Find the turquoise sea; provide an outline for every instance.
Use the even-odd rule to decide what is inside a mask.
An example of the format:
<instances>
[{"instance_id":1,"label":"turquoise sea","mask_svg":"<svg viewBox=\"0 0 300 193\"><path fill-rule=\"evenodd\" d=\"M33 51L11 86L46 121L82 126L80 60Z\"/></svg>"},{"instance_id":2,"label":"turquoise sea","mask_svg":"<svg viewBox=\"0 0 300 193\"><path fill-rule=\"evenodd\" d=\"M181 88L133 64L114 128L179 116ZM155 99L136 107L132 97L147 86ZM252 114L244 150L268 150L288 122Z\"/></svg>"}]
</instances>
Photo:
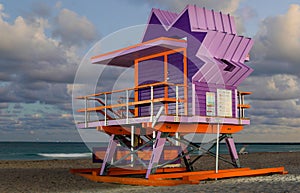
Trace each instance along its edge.
<instances>
[{"instance_id":1,"label":"turquoise sea","mask_svg":"<svg viewBox=\"0 0 300 193\"><path fill-rule=\"evenodd\" d=\"M90 150L84 143L76 142L13 142L0 142L0 160L38 160L61 159L91 158L92 154ZM246 147L245 151L249 153L260 152L300 152L300 143L236 143L237 151L239 151L242 147ZM225 144L221 143L220 146L220 154L227 154L227 149ZM89 146L106 146L106 143L97 143Z\"/></svg>"}]
</instances>

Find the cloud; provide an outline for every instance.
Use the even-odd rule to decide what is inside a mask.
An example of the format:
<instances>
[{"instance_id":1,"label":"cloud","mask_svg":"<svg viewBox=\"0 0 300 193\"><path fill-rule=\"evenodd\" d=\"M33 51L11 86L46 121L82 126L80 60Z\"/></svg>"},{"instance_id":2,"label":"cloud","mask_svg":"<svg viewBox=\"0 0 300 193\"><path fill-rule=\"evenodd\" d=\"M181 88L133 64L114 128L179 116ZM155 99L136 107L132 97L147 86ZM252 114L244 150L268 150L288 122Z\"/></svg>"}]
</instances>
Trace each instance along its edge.
<instances>
[{"instance_id":1,"label":"cloud","mask_svg":"<svg viewBox=\"0 0 300 193\"><path fill-rule=\"evenodd\" d=\"M170 11L177 11L175 12L181 11L187 4L196 5L200 7L204 7L208 9L213 9L216 11L222 11L225 13L234 13L237 9L239 5L240 0L234 0L224 1L212 0L206 1L208 0L188 0L184 1L180 0L164 1L160 0L150 0L146 2L148 3L156 6L158 5L162 5L167 7L170 8Z\"/></svg>"},{"instance_id":2,"label":"cloud","mask_svg":"<svg viewBox=\"0 0 300 193\"><path fill-rule=\"evenodd\" d=\"M80 16L76 13L70 10L66 9L62 9L58 15L55 20L55 28L53 32L53 36L61 38L62 41L68 45L81 45L87 42L91 42L96 40L95 39L98 37L96 29L94 25L85 17Z\"/></svg>"},{"instance_id":3,"label":"cloud","mask_svg":"<svg viewBox=\"0 0 300 193\"><path fill-rule=\"evenodd\" d=\"M251 99L256 100L284 100L295 99L299 97L300 95L300 90L299 86L300 84L300 80L297 76L293 75L283 74L274 74L276 75L262 76L251 76L246 79L242 85L242 88L245 90L253 91L253 94L251 95Z\"/></svg>"},{"instance_id":4,"label":"cloud","mask_svg":"<svg viewBox=\"0 0 300 193\"><path fill-rule=\"evenodd\" d=\"M246 98L248 104L250 102L251 108L246 110L246 116L251 118L251 125L243 135L249 135L249 140L253 134L264 136L259 138L261 141L265 136L264 140L279 141L288 141L288 136L290 137L290 141L300 141L291 136L296 134L299 135L300 129L299 125L300 121L300 102L299 104L300 96L300 78L294 75L284 74L274 74L276 75L260 76L250 76L241 86L240 90L248 90L254 93ZM271 133L276 136L283 135L285 136L281 138L272 139L267 136Z\"/></svg>"},{"instance_id":5,"label":"cloud","mask_svg":"<svg viewBox=\"0 0 300 193\"><path fill-rule=\"evenodd\" d=\"M80 62L82 50L97 37L96 27L86 18L68 9L53 8L43 3L39 3L31 7L30 11L9 20L2 4L0 4L0 65L1 69L0 76L0 131L1 135L12 139L19 140L25 139L27 135L33 136L32 140L46 138L52 136L58 138L67 138L65 134L71 131L70 137L75 139L79 138L74 125L72 114L71 96L66 85L73 83L76 69ZM67 33L74 34L68 37ZM66 21L70 22L68 26ZM57 34L54 36L54 30ZM1 140L5 140L2 136Z\"/></svg>"},{"instance_id":6,"label":"cloud","mask_svg":"<svg viewBox=\"0 0 300 193\"><path fill-rule=\"evenodd\" d=\"M0 65L2 70L0 74L0 80L3 81L0 85L0 102L29 102L42 101L49 104L62 103L66 102L71 99L67 92L67 84L73 82L77 66L80 62L80 53L84 47L79 48L70 43L70 39L59 39L49 36L50 32L59 28L63 31L64 29L60 27L55 27L51 26L52 22L51 17L46 19L33 14L34 18L29 19L25 17L19 16L10 24L4 17L0 17L0 28L1 32L0 47ZM59 15L64 18L64 15L69 15L69 21L74 25L79 26L79 32L75 33L78 39L81 44L87 43L93 38L96 33L93 24L85 18L67 9L62 9ZM0 4L0 15L5 15L3 5ZM40 4L31 12L35 13L44 4ZM71 34L75 28L65 26ZM81 29L90 30L93 32L86 36L86 31ZM43 15L52 15L46 13Z\"/></svg>"},{"instance_id":7,"label":"cloud","mask_svg":"<svg viewBox=\"0 0 300 193\"><path fill-rule=\"evenodd\" d=\"M300 5L292 4L288 10L286 14L266 18L262 21L258 32L255 37L255 43L254 48L252 52L253 60L253 66L256 70L255 73L265 74L284 73L289 74L293 74L300 77L300 56L298 50L300 50Z\"/></svg>"}]
</instances>

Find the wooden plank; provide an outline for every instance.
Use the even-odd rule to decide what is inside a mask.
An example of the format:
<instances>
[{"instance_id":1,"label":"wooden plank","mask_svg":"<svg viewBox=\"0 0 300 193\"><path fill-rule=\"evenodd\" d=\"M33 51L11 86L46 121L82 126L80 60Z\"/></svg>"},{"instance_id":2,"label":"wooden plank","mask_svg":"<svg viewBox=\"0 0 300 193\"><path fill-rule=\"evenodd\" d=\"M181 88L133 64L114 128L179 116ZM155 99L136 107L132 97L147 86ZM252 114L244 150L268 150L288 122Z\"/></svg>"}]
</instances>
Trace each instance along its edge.
<instances>
[{"instance_id":1,"label":"wooden plank","mask_svg":"<svg viewBox=\"0 0 300 193\"><path fill-rule=\"evenodd\" d=\"M126 169L116 169L118 170L112 169L114 170L109 170L108 175L114 176L129 175L142 174L146 174L147 170L147 169L140 170L138 169L134 170ZM186 171L186 168L182 168L183 167L179 168L158 168L156 171L156 173L163 173L178 172L182 172Z\"/></svg>"},{"instance_id":2,"label":"wooden plank","mask_svg":"<svg viewBox=\"0 0 300 193\"><path fill-rule=\"evenodd\" d=\"M211 174L215 173L215 170L211 170L209 171L202 171L184 172L179 173L161 174L153 174L149 176L149 179L153 180L164 179L181 178L185 177L185 176L202 175ZM249 168L235 168L233 169L219 170L219 173L222 173L236 171L246 171L251 169Z\"/></svg>"},{"instance_id":3,"label":"wooden plank","mask_svg":"<svg viewBox=\"0 0 300 193\"><path fill-rule=\"evenodd\" d=\"M158 38L144 42L130 46L123 48L113 51L98 55L91 57L91 59L95 59L100 58L104 56L110 55L118 52L123 52L130 49L142 46L148 44L150 44L157 41L164 40L179 42L186 42L186 40L180 39L171 38L165 37L160 37Z\"/></svg>"},{"instance_id":4,"label":"wooden plank","mask_svg":"<svg viewBox=\"0 0 300 193\"><path fill-rule=\"evenodd\" d=\"M135 185L152 186L174 186L184 184L192 184L193 182L181 180L150 180L142 178L137 178L121 177L101 176L94 175L90 174L78 174L81 176L96 182L116 183L119 184Z\"/></svg>"},{"instance_id":5,"label":"wooden plank","mask_svg":"<svg viewBox=\"0 0 300 193\"><path fill-rule=\"evenodd\" d=\"M253 92L243 91L239 91L237 92L241 95L251 95L252 93Z\"/></svg>"},{"instance_id":6,"label":"wooden plank","mask_svg":"<svg viewBox=\"0 0 300 193\"><path fill-rule=\"evenodd\" d=\"M241 108L250 108L252 107L248 104L238 104L238 106L236 107Z\"/></svg>"},{"instance_id":7,"label":"wooden plank","mask_svg":"<svg viewBox=\"0 0 300 193\"><path fill-rule=\"evenodd\" d=\"M217 126L216 124L202 123L182 123L178 124L174 123L158 123L155 127L156 130L163 132L174 133L178 132L183 133L208 133L212 134L217 132ZM223 124L221 125L220 126L220 133L225 134L230 134L238 132L242 130L244 126L240 125Z\"/></svg>"},{"instance_id":8,"label":"wooden plank","mask_svg":"<svg viewBox=\"0 0 300 193\"><path fill-rule=\"evenodd\" d=\"M183 179L185 180L192 181L198 181L210 179L214 179L227 178L236 177L253 176L264 175L277 173L280 174L287 174L287 173L284 168L285 167L280 167L276 168L268 168L251 170L241 171L235 171L219 173L210 174L200 175L193 175L187 176Z\"/></svg>"}]
</instances>

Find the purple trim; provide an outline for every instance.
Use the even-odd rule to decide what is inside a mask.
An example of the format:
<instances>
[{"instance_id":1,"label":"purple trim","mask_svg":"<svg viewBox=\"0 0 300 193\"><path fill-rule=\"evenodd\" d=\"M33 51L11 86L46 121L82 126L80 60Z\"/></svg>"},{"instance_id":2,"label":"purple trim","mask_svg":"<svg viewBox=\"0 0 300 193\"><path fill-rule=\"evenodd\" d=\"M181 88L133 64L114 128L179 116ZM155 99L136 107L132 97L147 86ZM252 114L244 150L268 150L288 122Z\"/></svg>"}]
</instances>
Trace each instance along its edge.
<instances>
[{"instance_id":1,"label":"purple trim","mask_svg":"<svg viewBox=\"0 0 300 193\"><path fill-rule=\"evenodd\" d=\"M212 11L205 9L206 23L207 21L207 28L210 30L215 30L215 28L216 30L214 21L213 16L213 11Z\"/></svg>"},{"instance_id":2,"label":"purple trim","mask_svg":"<svg viewBox=\"0 0 300 193\"><path fill-rule=\"evenodd\" d=\"M239 36L235 36L230 45L230 46L226 52L224 58L225 59L229 61L231 60L233 55L237 49L238 46L242 39L243 38Z\"/></svg>"},{"instance_id":3,"label":"purple trim","mask_svg":"<svg viewBox=\"0 0 300 193\"><path fill-rule=\"evenodd\" d=\"M228 15L222 14L222 18L224 29L224 31L228 33L232 33L230 24L229 19L230 15L229 17L229 13Z\"/></svg>"},{"instance_id":4,"label":"purple trim","mask_svg":"<svg viewBox=\"0 0 300 193\"><path fill-rule=\"evenodd\" d=\"M224 31L223 24L222 26L222 21L221 17L222 13L220 12L214 12L214 18L216 25L216 30L219 31Z\"/></svg>"},{"instance_id":5,"label":"purple trim","mask_svg":"<svg viewBox=\"0 0 300 193\"><path fill-rule=\"evenodd\" d=\"M106 166L107 168L107 163L111 162L112 159L115 153L117 145L117 141L113 139L115 135L113 133L110 137L109 143L107 148L105 156L101 167L100 174L100 175L104 175L105 174Z\"/></svg>"},{"instance_id":6,"label":"purple trim","mask_svg":"<svg viewBox=\"0 0 300 193\"><path fill-rule=\"evenodd\" d=\"M124 67L129 67L133 65L135 59L145 56L170 50L170 49L181 48L186 48L187 46L187 42L179 42L177 39L173 40L158 39L156 41L123 50L116 51L110 54L104 55L103 56L92 59L91 60L94 65L96 63L101 64L112 65Z\"/></svg>"},{"instance_id":7,"label":"purple trim","mask_svg":"<svg viewBox=\"0 0 300 193\"><path fill-rule=\"evenodd\" d=\"M236 28L235 21L233 16L228 17L230 18L229 22L230 20L230 26L232 34L236 34L237 32L236 33Z\"/></svg>"},{"instance_id":8,"label":"purple trim","mask_svg":"<svg viewBox=\"0 0 300 193\"><path fill-rule=\"evenodd\" d=\"M195 116L180 116L179 118L179 122L186 123L217 123L216 118L218 117L197 116L199 115ZM225 124L245 125L249 125L250 124L250 120L246 119L240 119L236 118L232 117L234 118L222 118L222 123ZM138 124L148 122L150 122L150 117L140 117L138 118L133 118L129 119L129 123L132 124ZM126 120L127 119L122 119L118 120L111 120L107 122L107 126L126 125L127 125ZM173 122L178 123L178 121L173 121L175 120L175 116L162 115L159 119L158 122ZM94 121L96 122L91 122L88 124L88 128L100 126L104 126L104 121ZM77 128L82 129L86 128L84 123L78 123L80 124L76 124Z\"/></svg>"},{"instance_id":9,"label":"purple trim","mask_svg":"<svg viewBox=\"0 0 300 193\"><path fill-rule=\"evenodd\" d=\"M160 158L163 151L166 140L166 138L162 138L161 136L161 132L158 132L157 134L155 143L153 149L152 153L148 167L146 175L147 180L148 179L150 174L153 172L153 168L157 166L159 163Z\"/></svg>"},{"instance_id":10,"label":"purple trim","mask_svg":"<svg viewBox=\"0 0 300 193\"><path fill-rule=\"evenodd\" d=\"M221 44L216 52L215 57L218 58L224 58L225 52L226 54L227 49L234 37L234 35L228 34L227 36L226 34Z\"/></svg>"},{"instance_id":11,"label":"purple trim","mask_svg":"<svg viewBox=\"0 0 300 193\"><path fill-rule=\"evenodd\" d=\"M233 138L226 138L225 140L230 156L231 154L232 161L236 163L239 158L238 157L238 156L235 145Z\"/></svg>"}]
</instances>

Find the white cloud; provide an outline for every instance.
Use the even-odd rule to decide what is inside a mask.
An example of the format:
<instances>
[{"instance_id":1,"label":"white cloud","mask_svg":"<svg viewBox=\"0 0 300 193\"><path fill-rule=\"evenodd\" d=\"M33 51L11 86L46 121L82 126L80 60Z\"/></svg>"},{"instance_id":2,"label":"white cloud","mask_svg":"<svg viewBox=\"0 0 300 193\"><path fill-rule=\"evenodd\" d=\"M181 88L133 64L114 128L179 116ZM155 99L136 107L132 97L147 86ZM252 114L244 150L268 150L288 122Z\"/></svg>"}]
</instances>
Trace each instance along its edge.
<instances>
[{"instance_id":1,"label":"white cloud","mask_svg":"<svg viewBox=\"0 0 300 193\"><path fill-rule=\"evenodd\" d=\"M85 47L86 43L90 43L96 33L93 24L86 18L81 16L76 13L66 9L60 10L59 15L66 19L65 15L69 16L69 21L72 25L61 27L67 23L60 23L60 26L54 27L55 12L51 9L49 13L45 8L48 6L42 4L34 6L31 11L17 17L8 19L2 4L0 4L0 65L1 69L0 78L0 120L0 133L6 132L5 138L9 138L17 140L21 140L26 138L26 132L34 131L34 134L40 133L39 138L50 138L47 133L55 135L56 139L65 138L64 130L74 130L75 126L71 115L72 109L70 92L69 94L67 85L73 82L75 74L76 68L80 61L80 55ZM70 42L72 39L61 36L51 36L53 31L58 29L62 30L59 32L66 32L75 33L79 41ZM21 128L25 133L21 135ZM15 104L13 107L8 104ZM80 32L73 31L78 29ZM75 138L78 139L78 133Z\"/></svg>"},{"instance_id":2,"label":"white cloud","mask_svg":"<svg viewBox=\"0 0 300 193\"><path fill-rule=\"evenodd\" d=\"M256 70L257 72L262 73L271 74L280 72L283 73L294 74L300 77L300 56L299 52L300 48L300 5L292 4L286 14L267 18L262 21L260 28L258 32L255 37L255 43L253 53L252 51Z\"/></svg>"},{"instance_id":3,"label":"white cloud","mask_svg":"<svg viewBox=\"0 0 300 193\"><path fill-rule=\"evenodd\" d=\"M70 10L66 9L62 9L56 18L55 25L55 29L53 33L54 36L59 37L60 37L63 42L69 45L80 45L87 42L91 42L95 40L97 36L96 28L95 27L86 17L80 16L76 13Z\"/></svg>"},{"instance_id":4,"label":"white cloud","mask_svg":"<svg viewBox=\"0 0 300 193\"><path fill-rule=\"evenodd\" d=\"M300 95L300 90L299 86L300 84L300 80L297 76L293 75L283 74L275 74L277 75L261 76L251 76L247 78L244 82L241 87L244 91L245 90L253 91L253 95L251 95L252 100L253 99L268 100L282 100L295 99L299 97Z\"/></svg>"}]
</instances>

